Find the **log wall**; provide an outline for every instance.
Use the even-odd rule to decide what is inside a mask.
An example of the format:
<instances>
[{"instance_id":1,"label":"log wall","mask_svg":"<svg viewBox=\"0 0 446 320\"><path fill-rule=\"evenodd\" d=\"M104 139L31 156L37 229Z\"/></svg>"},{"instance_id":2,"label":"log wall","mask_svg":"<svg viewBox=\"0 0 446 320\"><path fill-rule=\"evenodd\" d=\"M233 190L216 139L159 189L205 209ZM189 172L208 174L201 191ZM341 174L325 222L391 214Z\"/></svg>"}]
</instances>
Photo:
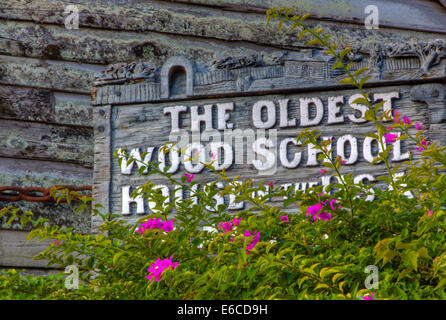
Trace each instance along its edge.
<instances>
[{"instance_id":1,"label":"log wall","mask_svg":"<svg viewBox=\"0 0 446 320\"><path fill-rule=\"evenodd\" d=\"M90 103L90 93L95 73L105 70L108 64L120 62L147 61L162 65L169 57L182 55L205 64L221 55L233 55L251 53L263 54L268 57L278 50L296 51L304 46L305 40L299 41L296 34L285 27L280 33L275 22L267 26L265 12L268 7L286 5L313 13L309 22L325 28L341 46L367 47L371 42L403 42L412 39L446 39L446 10L441 1L417 0L375 1L357 0L330 1L318 0L179 0L161 1L139 0L75 0L71 1L59 0L2 0L0 4L0 185L49 187L55 185L91 185L93 180L93 112ZM42 263L31 259L42 247L23 244L24 231L17 231L17 225L6 228L5 221L0 221L0 267L44 267ZM0 207L17 206L25 210L31 210L38 216L48 217L55 223L74 227L83 232L89 231L91 221L87 215L76 215L70 206L44 203L0 202ZM368 30L363 26L364 8L369 4L377 5L380 10L380 30ZM66 29L64 8L72 3L79 8L79 29ZM445 131L444 122L433 129L433 136Z\"/></svg>"}]
</instances>

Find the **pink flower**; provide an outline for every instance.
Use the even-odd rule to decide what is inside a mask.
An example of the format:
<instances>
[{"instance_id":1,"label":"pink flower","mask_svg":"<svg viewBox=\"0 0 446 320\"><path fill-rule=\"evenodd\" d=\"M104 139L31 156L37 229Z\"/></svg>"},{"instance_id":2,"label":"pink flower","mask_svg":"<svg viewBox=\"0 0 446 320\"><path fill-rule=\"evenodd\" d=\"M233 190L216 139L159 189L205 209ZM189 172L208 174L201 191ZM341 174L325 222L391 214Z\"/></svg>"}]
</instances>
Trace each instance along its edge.
<instances>
[{"instance_id":1,"label":"pink flower","mask_svg":"<svg viewBox=\"0 0 446 320\"><path fill-rule=\"evenodd\" d=\"M160 218L153 218L149 219L144 223L140 224L140 227L134 232L141 234L143 234L145 230L150 229L161 229L165 231L165 232L169 232L173 230L173 221L176 219L173 219L169 221L162 222Z\"/></svg>"},{"instance_id":2,"label":"pink flower","mask_svg":"<svg viewBox=\"0 0 446 320\"><path fill-rule=\"evenodd\" d=\"M244 236L247 237L251 237L252 236L250 232L247 230L244 231Z\"/></svg>"},{"instance_id":3,"label":"pink flower","mask_svg":"<svg viewBox=\"0 0 446 320\"><path fill-rule=\"evenodd\" d=\"M162 227L162 228L165 232L169 232L173 230L173 221L176 219L171 219L173 220L163 222Z\"/></svg>"},{"instance_id":4,"label":"pink flower","mask_svg":"<svg viewBox=\"0 0 446 320\"><path fill-rule=\"evenodd\" d=\"M415 128L418 130L422 130L422 127L423 123L415 123Z\"/></svg>"},{"instance_id":5,"label":"pink flower","mask_svg":"<svg viewBox=\"0 0 446 320\"><path fill-rule=\"evenodd\" d=\"M188 175L190 174L184 174L184 176L188 177L187 181L188 183L192 182L193 179L195 175L193 174Z\"/></svg>"},{"instance_id":6,"label":"pink flower","mask_svg":"<svg viewBox=\"0 0 446 320\"><path fill-rule=\"evenodd\" d=\"M60 241L59 239L53 239L54 246L57 247L59 246L61 242Z\"/></svg>"},{"instance_id":7,"label":"pink flower","mask_svg":"<svg viewBox=\"0 0 446 320\"><path fill-rule=\"evenodd\" d=\"M161 281L162 275L164 271L170 268L170 269L174 270L175 268L179 263L177 262L172 262L172 258L172 254L169 259L165 259L161 261L159 257L155 263L151 264L151 267L146 270L152 273L145 277L151 281Z\"/></svg>"},{"instance_id":8,"label":"pink flower","mask_svg":"<svg viewBox=\"0 0 446 320\"><path fill-rule=\"evenodd\" d=\"M384 135L386 142L387 143L394 143L398 137L396 134L386 134Z\"/></svg>"},{"instance_id":9,"label":"pink flower","mask_svg":"<svg viewBox=\"0 0 446 320\"><path fill-rule=\"evenodd\" d=\"M313 219L315 220L315 218L314 218L317 214L321 210L323 206L322 203L318 203L318 204L308 207L307 212L307 216L309 215L313 215Z\"/></svg>"},{"instance_id":10,"label":"pink flower","mask_svg":"<svg viewBox=\"0 0 446 320\"><path fill-rule=\"evenodd\" d=\"M415 148L416 151L422 152L424 149L425 148L421 146L417 146L419 147Z\"/></svg>"},{"instance_id":11,"label":"pink flower","mask_svg":"<svg viewBox=\"0 0 446 320\"><path fill-rule=\"evenodd\" d=\"M289 223L289 219L288 216L280 216L281 220L286 223Z\"/></svg>"},{"instance_id":12,"label":"pink flower","mask_svg":"<svg viewBox=\"0 0 446 320\"><path fill-rule=\"evenodd\" d=\"M373 300L374 291L371 296L372 297L369 297L363 296L363 300Z\"/></svg>"},{"instance_id":13,"label":"pink flower","mask_svg":"<svg viewBox=\"0 0 446 320\"><path fill-rule=\"evenodd\" d=\"M306 215L307 217L311 215L312 215L313 220L315 221L318 219L326 221L327 221L333 218L332 217L331 213L329 213L322 211L323 207L325 204L325 202L321 202L317 204L312 206L311 206L307 209L307 213ZM333 203L337 203L338 201L334 199L330 201L330 205L334 211Z\"/></svg>"},{"instance_id":14,"label":"pink flower","mask_svg":"<svg viewBox=\"0 0 446 320\"><path fill-rule=\"evenodd\" d=\"M216 157L216 156L212 151L210 154L211 159L215 159Z\"/></svg>"},{"instance_id":15,"label":"pink flower","mask_svg":"<svg viewBox=\"0 0 446 320\"><path fill-rule=\"evenodd\" d=\"M391 126L390 126L386 127L387 132L388 131L390 131L394 128Z\"/></svg>"},{"instance_id":16,"label":"pink flower","mask_svg":"<svg viewBox=\"0 0 446 320\"><path fill-rule=\"evenodd\" d=\"M323 212L321 214L320 212L317 216L317 218L318 218L325 221L329 221L332 217L331 218L331 213Z\"/></svg>"},{"instance_id":17,"label":"pink flower","mask_svg":"<svg viewBox=\"0 0 446 320\"><path fill-rule=\"evenodd\" d=\"M233 222L234 226L238 226L242 218L236 219L238 218L233 218Z\"/></svg>"},{"instance_id":18,"label":"pink flower","mask_svg":"<svg viewBox=\"0 0 446 320\"><path fill-rule=\"evenodd\" d=\"M424 139L421 141L421 145L426 146L430 143Z\"/></svg>"},{"instance_id":19,"label":"pink flower","mask_svg":"<svg viewBox=\"0 0 446 320\"><path fill-rule=\"evenodd\" d=\"M333 203L339 203L339 201L335 199L331 199L329 202L329 204L332 210L336 210L336 209L333 205Z\"/></svg>"},{"instance_id":20,"label":"pink flower","mask_svg":"<svg viewBox=\"0 0 446 320\"><path fill-rule=\"evenodd\" d=\"M248 230L245 230L244 235L246 237L250 237L254 236L253 241L252 240L251 244L247 245L246 250L246 254L250 254L249 250L252 250L256 244L260 241L260 233L255 231L254 231L252 235Z\"/></svg>"},{"instance_id":21,"label":"pink flower","mask_svg":"<svg viewBox=\"0 0 446 320\"><path fill-rule=\"evenodd\" d=\"M271 188L273 188L275 184L273 181L268 181L267 185Z\"/></svg>"},{"instance_id":22,"label":"pink flower","mask_svg":"<svg viewBox=\"0 0 446 320\"><path fill-rule=\"evenodd\" d=\"M320 172L320 174L324 174L328 171L325 169L321 169Z\"/></svg>"},{"instance_id":23,"label":"pink flower","mask_svg":"<svg viewBox=\"0 0 446 320\"><path fill-rule=\"evenodd\" d=\"M433 213L432 209L431 211L430 209L427 214L427 216L431 216Z\"/></svg>"},{"instance_id":24,"label":"pink flower","mask_svg":"<svg viewBox=\"0 0 446 320\"><path fill-rule=\"evenodd\" d=\"M153 219L152 223L152 227L150 228L154 229L156 228L158 229L162 229L164 225L164 224L161 220L161 218L156 218L158 219Z\"/></svg>"},{"instance_id":25,"label":"pink flower","mask_svg":"<svg viewBox=\"0 0 446 320\"><path fill-rule=\"evenodd\" d=\"M404 114L403 119L404 124L409 125L411 121L409 117L406 115L405 116Z\"/></svg>"},{"instance_id":26,"label":"pink flower","mask_svg":"<svg viewBox=\"0 0 446 320\"><path fill-rule=\"evenodd\" d=\"M221 222L218 224L218 228L220 228L226 231L223 233L226 233L232 230L232 224L229 220L229 222Z\"/></svg>"}]
</instances>

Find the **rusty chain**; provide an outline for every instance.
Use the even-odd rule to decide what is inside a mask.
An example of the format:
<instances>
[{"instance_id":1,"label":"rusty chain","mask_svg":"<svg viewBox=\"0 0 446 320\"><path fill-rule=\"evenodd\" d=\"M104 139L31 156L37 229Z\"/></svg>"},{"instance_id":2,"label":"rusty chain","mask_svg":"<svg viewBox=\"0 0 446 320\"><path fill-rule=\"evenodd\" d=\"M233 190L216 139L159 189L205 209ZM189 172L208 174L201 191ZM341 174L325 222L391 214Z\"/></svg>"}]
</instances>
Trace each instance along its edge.
<instances>
[{"instance_id":1,"label":"rusty chain","mask_svg":"<svg viewBox=\"0 0 446 320\"><path fill-rule=\"evenodd\" d=\"M22 201L20 200L31 202L55 202L57 201L51 194L52 189L68 189L68 191L81 191L92 190L92 186L78 186L60 185L48 188L38 187L25 187L3 186L0 187L0 201L10 201L8 202ZM84 196L91 197L91 194L81 194ZM63 202L66 199L62 199Z\"/></svg>"}]
</instances>

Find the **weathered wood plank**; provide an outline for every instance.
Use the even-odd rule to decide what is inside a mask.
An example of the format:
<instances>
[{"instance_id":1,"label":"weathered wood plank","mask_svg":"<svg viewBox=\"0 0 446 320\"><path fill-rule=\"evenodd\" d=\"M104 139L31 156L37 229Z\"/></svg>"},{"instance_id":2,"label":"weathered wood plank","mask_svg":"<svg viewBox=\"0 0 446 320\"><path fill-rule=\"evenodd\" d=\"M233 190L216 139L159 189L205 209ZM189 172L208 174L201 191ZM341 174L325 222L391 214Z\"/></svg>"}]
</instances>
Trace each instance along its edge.
<instances>
[{"instance_id":1,"label":"weathered wood plank","mask_svg":"<svg viewBox=\"0 0 446 320\"><path fill-rule=\"evenodd\" d=\"M37 267L42 268L47 266L48 261L42 260L32 260L35 255L44 250L52 243L51 240L45 240L41 242L35 240L28 242L26 239L28 232L7 230L0 230L0 266L15 267Z\"/></svg>"},{"instance_id":2,"label":"weathered wood plank","mask_svg":"<svg viewBox=\"0 0 446 320\"><path fill-rule=\"evenodd\" d=\"M65 91L77 93L89 94L95 72L104 70L106 66L88 65L83 65L69 62L61 63L50 61L44 61L35 59L11 57L7 56L0 56L0 84L11 84L19 86L24 86L38 88L49 88L55 90Z\"/></svg>"},{"instance_id":3,"label":"weathered wood plank","mask_svg":"<svg viewBox=\"0 0 446 320\"><path fill-rule=\"evenodd\" d=\"M102 209L105 213L110 212L110 199L109 199L111 180L111 159L113 151L111 149L111 106L101 106L103 107L94 108L94 159L94 174L93 179L94 183L93 188L94 191L93 196L96 204L102 205ZM96 232L98 231L97 227L101 222L100 218L93 216L92 219L92 232Z\"/></svg>"},{"instance_id":4,"label":"weathered wood plank","mask_svg":"<svg viewBox=\"0 0 446 320\"><path fill-rule=\"evenodd\" d=\"M0 157L0 185L14 185L22 187L27 186L41 186L46 188L51 186L68 184L69 185L80 185L91 184L92 174L92 170L76 164L49 161L5 158Z\"/></svg>"},{"instance_id":5,"label":"weathered wood plank","mask_svg":"<svg viewBox=\"0 0 446 320\"><path fill-rule=\"evenodd\" d=\"M94 5L89 0L80 0L76 2L80 13L80 25L110 29L133 30L151 30L161 32L175 32L205 37L205 33L217 33L218 23L229 15L249 17L247 21L252 20L251 15L264 20L266 10L271 7L277 7L286 6L299 9L300 12L311 12L314 18L362 24L366 16L364 10L370 3L366 0L323 1L296 0L292 2L283 0L259 1L233 0L222 1L216 0L209 1L205 0L139 1L124 2L120 1L99 2ZM416 0L406 1L402 0L394 1L378 0L374 2L380 11L380 25L385 26L444 33L446 24L445 19L446 11L440 4L430 1ZM3 17L43 22L63 24L65 18L63 12L66 6L73 3L69 1L35 1L31 4L11 4L9 0L4 4ZM220 16L221 20L216 19L217 25L213 26L199 26L200 19L207 19ZM144 27L141 23L140 16L146 16ZM251 33L246 33L246 37L257 37ZM99 15L106 15L106 19L100 18ZM255 39L247 38L242 40L251 41Z\"/></svg>"},{"instance_id":6,"label":"weathered wood plank","mask_svg":"<svg viewBox=\"0 0 446 320\"><path fill-rule=\"evenodd\" d=\"M0 119L21 120L39 122L86 126L92 126L92 111L90 105L90 97L87 95L79 95L54 92L49 90L11 86L0 85Z\"/></svg>"},{"instance_id":7,"label":"weathered wood plank","mask_svg":"<svg viewBox=\"0 0 446 320\"><path fill-rule=\"evenodd\" d=\"M3 143L0 146L0 156L18 158L48 160L76 163L91 169L93 162L93 133L91 128L85 127L73 127L26 122L10 120L0 120L0 139Z\"/></svg>"},{"instance_id":8,"label":"weathered wood plank","mask_svg":"<svg viewBox=\"0 0 446 320\"><path fill-rule=\"evenodd\" d=\"M66 93L54 92L54 122L60 124L84 126L93 127L93 120L91 104L89 95L81 95Z\"/></svg>"},{"instance_id":9,"label":"weathered wood plank","mask_svg":"<svg viewBox=\"0 0 446 320\"><path fill-rule=\"evenodd\" d=\"M47 90L43 90L0 85L0 118L7 119L21 120L45 122L54 122L53 101L53 95L51 91Z\"/></svg>"},{"instance_id":10,"label":"weathered wood plank","mask_svg":"<svg viewBox=\"0 0 446 320\"><path fill-rule=\"evenodd\" d=\"M83 28L76 30L67 30L63 26L53 25L38 25L28 22L5 21L4 28L0 29L0 43L2 37L15 40L3 40L10 45L0 46L0 54L48 59L56 59L70 61L78 61L88 63L104 64L122 62L129 62L142 59L147 61L162 62L168 57L182 55L206 62L215 58L219 53L242 48L259 52L272 52L272 48L265 45L249 43L236 43L215 39L211 42L200 37L186 37L147 31L143 33L130 31ZM55 52L51 56L46 52ZM120 36L115 36L118 31ZM11 46L12 42L17 46Z\"/></svg>"},{"instance_id":11,"label":"weathered wood plank","mask_svg":"<svg viewBox=\"0 0 446 320\"><path fill-rule=\"evenodd\" d=\"M102 30L93 31L91 28L114 30L122 32L138 31L168 34L175 38L185 35L198 38L209 38L227 41L244 41L260 45L277 46L284 48L295 48L305 45L306 39L299 41L296 32L285 27L281 33L277 30L277 22L267 26L264 14L246 12L222 11L215 2L217 8L192 5L172 4L154 1L142 4L131 2L125 6L122 2L112 7L96 5L82 1L78 4L80 12L80 30L67 30L64 26L63 10L68 3L48 1L43 4L37 1L23 6L14 6L10 9L4 9L0 16L7 19L34 21L59 25L59 27L12 21L5 21L0 36L4 44L5 51L9 54L29 56L50 59L63 59L97 63L135 60L143 56L163 54L164 45L157 45L155 40L147 41L147 36L134 34L129 38L142 39L130 41L127 34L117 38L115 33L111 36ZM312 20L311 23L325 28L327 32L334 35L334 41L340 45L366 45L371 41L402 41L412 38L428 38L441 37L442 31L446 30L446 13L419 3L417 7L411 11L411 6L401 4L409 16L394 24L403 30L392 34L383 21L382 15L390 14L391 21L403 15L391 14L398 7L389 3L380 12L381 30L368 30L362 25L347 24L348 18L339 22ZM320 3L320 10L328 12L335 11L334 15L340 15L353 10L355 14L351 21L359 24L365 17L363 11L366 5L362 0L360 5L344 3L339 7L333 1L326 4ZM419 22L420 18L428 16L424 32L420 33L408 32L403 25L409 21ZM122 46L121 50L116 50L116 45ZM309 2L303 5L309 7L310 1L300 1ZM233 2L234 7L241 3ZM315 7L311 1L311 8ZM173 43L170 48L176 47Z\"/></svg>"},{"instance_id":12,"label":"weathered wood plank","mask_svg":"<svg viewBox=\"0 0 446 320\"><path fill-rule=\"evenodd\" d=\"M291 1L285 0L182 0L167 0L170 2L217 7L226 10L257 13L261 14L271 7L285 7L298 9L301 12L310 13L312 18L323 19L362 24L366 16L364 9L371 4L368 0L347 0L337 1L315 0L295 0ZM380 24L384 26L395 27L404 29L435 30L444 33L446 22L444 18L446 14L445 6L445 0L434 1L416 0L398 0L394 1L378 0L372 4L378 7L380 15Z\"/></svg>"}]
</instances>

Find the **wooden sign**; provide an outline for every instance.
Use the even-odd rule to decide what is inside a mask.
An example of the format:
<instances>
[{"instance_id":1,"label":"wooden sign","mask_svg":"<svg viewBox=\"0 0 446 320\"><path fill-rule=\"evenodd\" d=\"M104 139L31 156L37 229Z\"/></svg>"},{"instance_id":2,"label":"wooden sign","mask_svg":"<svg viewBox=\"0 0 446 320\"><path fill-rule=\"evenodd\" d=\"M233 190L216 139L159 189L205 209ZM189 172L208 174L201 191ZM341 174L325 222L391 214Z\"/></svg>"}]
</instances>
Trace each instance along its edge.
<instances>
[{"instance_id":1,"label":"wooden sign","mask_svg":"<svg viewBox=\"0 0 446 320\"><path fill-rule=\"evenodd\" d=\"M303 128L319 129L322 139L330 139L334 148L332 157L341 156L345 163L344 172L353 174L355 181L372 182L386 171L382 163L371 164L379 149L376 139L363 135L376 132L374 124L362 118L366 109L364 105L353 103L360 96L354 88L337 83L346 76L340 69L331 69L334 60L315 49L305 49L299 52L281 52L269 59L260 56L224 57L206 64L183 57L172 57L161 66L139 62L115 65L96 77L96 85L91 92L94 107L95 155L93 196L108 211L122 215L123 219L134 221L153 210L154 205L141 198L132 199L130 195L133 190L147 181L147 177L139 174L138 163L120 165L112 156L115 151L124 149L135 158L146 161L157 161L178 179L185 174L194 174L194 180L203 185L216 179L200 162L215 160L216 169L225 169L229 177L238 176L258 182L271 181L285 189L292 188L303 190L315 185L327 185L336 181L331 175L321 173L322 165L317 159L318 153L310 145L302 147L296 137ZM356 49L346 58L354 70L369 66L371 99L375 102L384 101L383 109L409 116L412 120L423 124L431 139L446 141L446 43L442 39L423 43L407 43L400 45L377 45L367 49ZM396 164L408 159L411 152L418 156L414 150L415 146L407 141L397 141L390 155L391 164ZM172 198L172 188L162 176L152 175L151 179L165 196ZM178 142L177 148L188 147L185 155L173 150L165 155L160 149L165 143ZM230 198L216 199L228 205L228 210L241 210L245 204ZM174 196L189 197L188 192L179 192ZM92 221L93 230L99 221ZM147 156L141 159L141 155L146 152ZM369 195L368 200L373 200L373 195Z\"/></svg>"}]
</instances>

